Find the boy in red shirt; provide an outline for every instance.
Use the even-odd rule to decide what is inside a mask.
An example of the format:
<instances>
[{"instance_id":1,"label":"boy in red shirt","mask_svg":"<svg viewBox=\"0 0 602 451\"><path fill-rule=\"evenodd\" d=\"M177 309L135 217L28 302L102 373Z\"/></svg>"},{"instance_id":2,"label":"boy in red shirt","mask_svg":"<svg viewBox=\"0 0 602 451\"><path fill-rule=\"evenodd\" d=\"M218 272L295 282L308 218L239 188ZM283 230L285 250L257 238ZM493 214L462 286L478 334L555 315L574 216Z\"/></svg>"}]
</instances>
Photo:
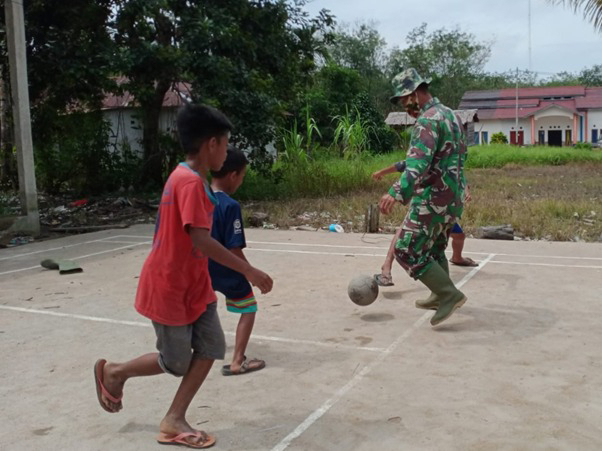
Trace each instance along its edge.
<instances>
[{"instance_id":1,"label":"boy in red shirt","mask_svg":"<svg viewBox=\"0 0 602 451\"><path fill-rule=\"evenodd\" d=\"M180 110L177 120L179 138L187 158L170 175L165 185L159 209L151 251L144 264L140 277L135 306L137 311L151 320L156 333L158 353L150 353L124 363L108 363L102 358L95 363L94 372L98 401L104 410L113 413L122 409L122 395L125 382L131 377L148 376L166 373L183 377L172 404L160 424L159 443L184 445L193 448L208 448L216 442L216 438L194 428L185 420L186 411L216 359L224 359L225 342L216 308L216 299L208 272L208 258L241 273L263 293L270 292L273 282L269 276L227 250L210 236L215 198L205 176L211 170L219 170L225 160L229 134L233 127L226 116L212 108L200 105L187 105Z\"/></svg>"}]
</instances>

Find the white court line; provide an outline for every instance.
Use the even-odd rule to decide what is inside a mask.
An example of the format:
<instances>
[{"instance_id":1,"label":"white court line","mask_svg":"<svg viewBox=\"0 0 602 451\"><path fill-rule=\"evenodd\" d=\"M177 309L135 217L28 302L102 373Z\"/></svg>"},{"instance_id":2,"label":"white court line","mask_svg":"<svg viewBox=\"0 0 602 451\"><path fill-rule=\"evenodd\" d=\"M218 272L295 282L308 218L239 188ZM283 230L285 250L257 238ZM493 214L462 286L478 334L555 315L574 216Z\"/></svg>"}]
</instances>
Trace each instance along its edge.
<instances>
[{"instance_id":1,"label":"white court line","mask_svg":"<svg viewBox=\"0 0 602 451\"><path fill-rule=\"evenodd\" d=\"M51 252L56 250L60 250L72 247L88 244L100 242L109 242L107 237L102 239L94 240L78 243L47 249L26 253L5 257L0 258L0 261L7 260L15 259L21 257L38 254L43 253Z\"/></svg>"},{"instance_id":2,"label":"white court line","mask_svg":"<svg viewBox=\"0 0 602 451\"><path fill-rule=\"evenodd\" d=\"M307 243L274 242L264 241L251 241L247 241L247 244L255 244L278 245L287 246L310 247L316 247L352 249L374 249L387 251L389 247L367 246L345 245L317 244ZM563 256L531 255L523 254L495 253L496 256L522 257L529 258L560 259L591 260L602 260L602 257L585 257ZM119 235L115 237L126 238L141 238L152 239L152 236L126 235ZM462 253L478 255L491 255L487 252L478 252L464 251ZM365 256L380 256L382 255L370 254L365 254ZM332 254L335 255L351 255L347 253L345 254ZM364 254L355 254L359 256Z\"/></svg>"},{"instance_id":3,"label":"white court line","mask_svg":"<svg viewBox=\"0 0 602 451\"><path fill-rule=\"evenodd\" d=\"M602 269L602 266L598 265L599 266L591 265L564 265L558 264L536 263L515 262L509 261L499 261L495 260L490 263L497 264L511 264L529 266L557 267L564 268L570 268L593 269Z\"/></svg>"},{"instance_id":4,"label":"white court line","mask_svg":"<svg viewBox=\"0 0 602 451\"><path fill-rule=\"evenodd\" d=\"M38 314L59 317L112 324L123 325L138 327L151 327L151 323L147 322L122 320L84 315L57 312L35 309L0 305L0 310L6 310L24 313ZM296 344L318 346L341 349L342 348L358 351L383 352L385 348L369 347L365 347L307 340L293 339L279 337L265 336L253 334L253 339L259 341L267 341ZM225 335L236 336L235 332L224 331Z\"/></svg>"},{"instance_id":5,"label":"white court line","mask_svg":"<svg viewBox=\"0 0 602 451\"><path fill-rule=\"evenodd\" d=\"M265 252L284 253L303 254L333 256L360 257L375 257L384 258L387 254L374 254L352 253L325 252L313 251L290 250L282 249L271 249L251 248L247 248L244 250L252 251ZM519 265L552 267L567 268L596 269L602 269L602 266L572 265L551 264L541 263L530 263L511 261L500 261L494 260L489 263L510 264ZM490 255L502 255L500 254L487 254ZM481 260L482 262L486 260Z\"/></svg>"},{"instance_id":6,"label":"white court line","mask_svg":"<svg viewBox=\"0 0 602 451\"><path fill-rule=\"evenodd\" d=\"M434 313L430 311L424 314L407 330L394 341L389 347L376 357L372 363L363 367L361 371L355 375L329 399L313 412L296 428L272 449L272 451L283 451L297 438L302 434L327 412L368 374L380 364ZM463 278L456 286L460 288L465 284L495 256L495 254L489 254L482 262L480 266L476 267Z\"/></svg>"},{"instance_id":7,"label":"white court line","mask_svg":"<svg viewBox=\"0 0 602 451\"><path fill-rule=\"evenodd\" d=\"M150 244L150 242L140 242L142 243L137 243L108 250L98 252L76 257L69 259L72 260L77 260L94 256L121 250L136 246ZM39 265L35 266L13 270L2 272L0 272L0 276L3 275L11 274L41 268Z\"/></svg>"}]
</instances>

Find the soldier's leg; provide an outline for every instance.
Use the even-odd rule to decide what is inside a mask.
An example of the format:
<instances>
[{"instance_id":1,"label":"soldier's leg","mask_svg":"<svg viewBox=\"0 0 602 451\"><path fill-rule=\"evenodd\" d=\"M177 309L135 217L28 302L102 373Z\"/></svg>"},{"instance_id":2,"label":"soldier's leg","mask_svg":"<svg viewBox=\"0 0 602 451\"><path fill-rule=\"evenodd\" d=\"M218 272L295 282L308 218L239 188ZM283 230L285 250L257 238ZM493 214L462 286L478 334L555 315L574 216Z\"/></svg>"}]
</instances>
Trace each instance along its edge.
<instances>
[{"instance_id":1,"label":"soldier's leg","mask_svg":"<svg viewBox=\"0 0 602 451\"><path fill-rule=\"evenodd\" d=\"M430 250L433 245L432 224L430 220L430 216L425 218L420 216L417 208L410 207L402 224L400 234L395 246L395 259L413 279L418 279L421 275L433 262L430 255Z\"/></svg>"},{"instance_id":2,"label":"soldier's leg","mask_svg":"<svg viewBox=\"0 0 602 451\"><path fill-rule=\"evenodd\" d=\"M466 301L466 296L456 288L448 274L439 263L435 262L426 269L418 279L423 283L435 294L438 299L439 303L437 310L430 322L434 326L439 324L450 317L456 309L462 306ZM442 257L444 247L443 243L447 243L451 226L451 224L437 224L434 234L436 235L435 241L439 245L432 250L440 260Z\"/></svg>"},{"instance_id":3,"label":"soldier's leg","mask_svg":"<svg viewBox=\"0 0 602 451\"><path fill-rule=\"evenodd\" d=\"M431 256L442 268L449 275L449 268L448 261L445 255L445 251L447 247L451 229L451 224L442 224L434 228L433 233L435 235L431 251ZM437 310L439 306L439 298L435 293L431 292L430 296L425 299L417 300L415 303L416 308Z\"/></svg>"}]
</instances>

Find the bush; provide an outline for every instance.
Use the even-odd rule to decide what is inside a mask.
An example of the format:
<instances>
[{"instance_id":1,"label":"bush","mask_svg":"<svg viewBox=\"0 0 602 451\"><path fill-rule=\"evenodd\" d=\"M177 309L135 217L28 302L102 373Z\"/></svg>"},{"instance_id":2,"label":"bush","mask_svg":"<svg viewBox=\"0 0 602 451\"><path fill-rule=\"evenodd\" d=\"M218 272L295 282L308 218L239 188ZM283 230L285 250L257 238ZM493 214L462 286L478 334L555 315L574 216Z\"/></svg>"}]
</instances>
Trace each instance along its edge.
<instances>
[{"instance_id":1,"label":"bush","mask_svg":"<svg viewBox=\"0 0 602 451\"><path fill-rule=\"evenodd\" d=\"M591 143L585 142L577 142L574 147L575 149L584 150L593 150L593 147Z\"/></svg>"},{"instance_id":2,"label":"bush","mask_svg":"<svg viewBox=\"0 0 602 451\"><path fill-rule=\"evenodd\" d=\"M499 133L494 133L491 138L491 144L507 144L508 140L506 136L503 132L497 132Z\"/></svg>"}]
</instances>

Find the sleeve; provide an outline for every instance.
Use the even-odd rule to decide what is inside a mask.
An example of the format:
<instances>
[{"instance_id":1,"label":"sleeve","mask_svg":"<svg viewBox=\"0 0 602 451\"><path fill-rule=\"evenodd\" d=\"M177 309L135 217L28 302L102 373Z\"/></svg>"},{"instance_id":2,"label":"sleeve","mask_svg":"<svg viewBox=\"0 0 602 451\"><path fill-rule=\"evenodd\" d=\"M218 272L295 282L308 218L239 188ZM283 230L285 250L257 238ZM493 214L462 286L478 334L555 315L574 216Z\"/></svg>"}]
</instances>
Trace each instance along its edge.
<instances>
[{"instance_id":1,"label":"sleeve","mask_svg":"<svg viewBox=\"0 0 602 451\"><path fill-rule=\"evenodd\" d=\"M224 216L223 232L224 240L224 246L229 249L238 248L245 248L246 244L242 220L242 214L240 206L238 203L233 203L228 205Z\"/></svg>"},{"instance_id":2,"label":"sleeve","mask_svg":"<svg viewBox=\"0 0 602 451\"><path fill-rule=\"evenodd\" d=\"M434 121L424 118L420 118L416 123L412 133L409 150L405 161L406 167L399 180L389 189L389 194L404 205L409 203L415 191L415 187L424 179L432 162L438 137Z\"/></svg>"},{"instance_id":3,"label":"sleeve","mask_svg":"<svg viewBox=\"0 0 602 451\"><path fill-rule=\"evenodd\" d=\"M207 207L209 201L203 187L202 182L197 183L197 181L183 184L177 195L176 200L176 206L180 214L183 228L188 226L210 230L213 218L212 211Z\"/></svg>"}]
</instances>

